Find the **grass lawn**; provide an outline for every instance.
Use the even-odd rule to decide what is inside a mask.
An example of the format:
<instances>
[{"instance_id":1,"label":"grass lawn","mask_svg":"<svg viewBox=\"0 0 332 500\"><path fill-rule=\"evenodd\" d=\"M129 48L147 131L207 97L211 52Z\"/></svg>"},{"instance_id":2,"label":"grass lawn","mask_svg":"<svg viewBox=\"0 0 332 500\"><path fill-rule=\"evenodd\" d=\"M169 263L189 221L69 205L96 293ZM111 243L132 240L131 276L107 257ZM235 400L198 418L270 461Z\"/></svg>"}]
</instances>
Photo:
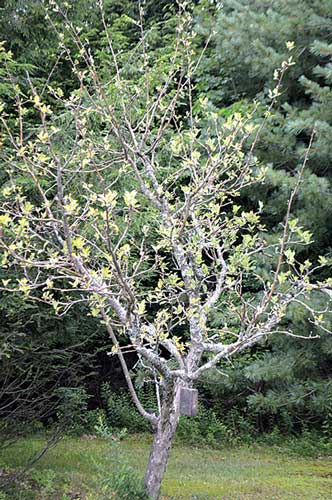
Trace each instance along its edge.
<instances>
[{"instance_id":1,"label":"grass lawn","mask_svg":"<svg viewBox=\"0 0 332 500\"><path fill-rule=\"evenodd\" d=\"M202 448L194 448L177 445L173 448L162 491L163 499L194 500L260 500L332 500L332 458L309 459L291 457L268 447L227 449L221 450ZM23 500L32 498L68 500L76 498L98 499L100 467L106 471L113 470L116 457L122 457L142 475L148 457L150 438L145 436L127 438L116 445L111 445L102 439L67 438L62 441L36 464L33 476L37 481L41 492L35 496L28 496L18 491L9 500ZM28 438L20 441L10 448L3 451L0 460L0 469L14 469L23 465L30 454L41 446L42 438ZM57 488L61 483L61 494Z\"/></svg>"}]
</instances>

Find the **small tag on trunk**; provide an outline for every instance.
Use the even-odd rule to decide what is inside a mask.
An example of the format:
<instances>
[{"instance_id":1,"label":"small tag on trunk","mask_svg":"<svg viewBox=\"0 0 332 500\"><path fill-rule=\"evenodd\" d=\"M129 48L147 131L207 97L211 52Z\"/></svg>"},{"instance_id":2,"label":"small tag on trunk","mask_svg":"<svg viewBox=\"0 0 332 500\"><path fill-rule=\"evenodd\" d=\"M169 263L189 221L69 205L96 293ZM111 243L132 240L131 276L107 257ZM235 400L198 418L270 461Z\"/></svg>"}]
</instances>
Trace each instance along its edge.
<instances>
[{"instance_id":1,"label":"small tag on trunk","mask_svg":"<svg viewBox=\"0 0 332 500\"><path fill-rule=\"evenodd\" d=\"M180 392L180 415L191 416L196 416L198 412L198 390L196 389L181 387Z\"/></svg>"}]
</instances>

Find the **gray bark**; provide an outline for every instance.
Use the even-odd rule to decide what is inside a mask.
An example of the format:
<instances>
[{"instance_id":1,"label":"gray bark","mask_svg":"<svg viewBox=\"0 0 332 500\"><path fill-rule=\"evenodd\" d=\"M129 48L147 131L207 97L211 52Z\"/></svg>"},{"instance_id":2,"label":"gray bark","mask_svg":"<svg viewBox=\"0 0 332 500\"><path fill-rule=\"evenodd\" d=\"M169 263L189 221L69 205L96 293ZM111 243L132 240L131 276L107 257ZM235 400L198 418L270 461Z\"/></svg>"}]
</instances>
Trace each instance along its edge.
<instances>
[{"instance_id":1,"label":"gray bark","mask_svg":"<svg viewBox=\"0 0 332 500\"><path fill-rule=\"evenodd\" d=\"M177 382L171 382L165 389L160 416L158 421L145 475L145 485L147 492L151 499L158 500L160 493L162 480L165 472L173 439L175 434L179 419L179 402L180 384Z\"/></svg>"}]
</instances>

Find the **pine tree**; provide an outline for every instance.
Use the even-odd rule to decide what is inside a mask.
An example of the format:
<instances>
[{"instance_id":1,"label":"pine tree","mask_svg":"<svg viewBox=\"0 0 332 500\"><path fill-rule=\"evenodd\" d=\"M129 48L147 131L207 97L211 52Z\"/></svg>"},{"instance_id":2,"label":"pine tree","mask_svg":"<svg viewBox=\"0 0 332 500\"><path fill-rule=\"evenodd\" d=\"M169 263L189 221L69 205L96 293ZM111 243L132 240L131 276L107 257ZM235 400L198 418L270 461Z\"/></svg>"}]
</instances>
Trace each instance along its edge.
<instances>
[{"instance_id":1,"label":"pine tree","mask_svg":"<svg viewBox=\"0 0 332 500\"><path fill-rule=\"evenodd\" d=\"M302 162L304 151L314 128L316 133L313 149L293 214L312 234L312 243L309 249L297 248L297 258L302 261L317 258L319 254L331 255L332 205L331 164L332 160L331 132L332 120L332 48L330 44L332 28L331 4L329 0L310 1L280 0L265 1L261 0L224 0L222 8L200 9L197 15L198 30L201 36L200 43L204 43L208 34L215 32L202 64L202 70L197 82L197 91L209 98L217 113L226 116L234 112L247 112L249 99L256 98L257 106L255 113L257 124L262 122L261 103L265 103L277 67L291 56L295 63L285 75L278 106L267 120L256 153L268 169L265 184L247 193L247 203L254 206L260 201L265 205L271 238L278 238L282 222L282 207L287 201L295 180L294 175ZM310 426L323 426L330 412L331 398L326 380L332 374L331 343L327 335L313 346L295 344L289 339L281 339L273 349L269 344L239 360L237 380L214 380L209 390L215 391L215 402L224 400L225 404L220 410L222 414L234 414L236 406L248 416L263 415L263 420L253 418L255 428L268 430L268 419L288 421L288 431L300 430L299 422L301 418ZM301 332L309 331L313 327L305 321L302 310L296 309L285 319ZM280 385L280 372L288 374ZM235 392L243 394L243 399L236 397ZM319 419L318 400L322 417ZM228 408L227 401L234 401Z\"/></svg>"}]
</instances>

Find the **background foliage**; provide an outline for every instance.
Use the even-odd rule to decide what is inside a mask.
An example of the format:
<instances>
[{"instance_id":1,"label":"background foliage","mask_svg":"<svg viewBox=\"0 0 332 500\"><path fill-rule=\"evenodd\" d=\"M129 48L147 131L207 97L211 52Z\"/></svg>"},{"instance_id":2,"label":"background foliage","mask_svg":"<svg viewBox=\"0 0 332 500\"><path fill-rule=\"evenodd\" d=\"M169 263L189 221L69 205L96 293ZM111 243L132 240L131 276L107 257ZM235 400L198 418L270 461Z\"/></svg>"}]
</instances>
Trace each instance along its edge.
<instances>
[{"instance_id":1,"label":"background foliage","mask_svg":"<svg viewBox=\"0 0 332 500\"><path fill-rule=\"evenodd\" d=\"M312 244L304 250L299 246L297 258L315 260L320 255L331 256L332 204L331 173L332 145L332 47L331 43L332 19L330 0L272 0L224 0L222 9L219 2L202 1L192 2L196 25L195 49L200 50L212 32L212 39L202 59L194 91L206 100L222 120L236 112L252 111L254 122L261 123L268 90L272 82L275 68L291 55L296 63L287 73L278 107L268 119L255 153L268 169L265 184L247 192L243 201L249 209L262 202L271 240L278 238L285 208L314 125L317 129L317 136L295 208L295 215L303 226L313 233ZM82 320L86 312L78 307L66 318L55 319L51 310L2 293L0 297L0 418L0 430L4 441L38 422L46 426L66 415L67 431L92 432L101 414L111 428L144 433L148 428L122 391L124 383L118 363L105 354L110 348L110 342L92 317ZM299 434L317 430L326 441L331 435L332 399L332 338L327 334L317 341L309 342L280 337L264 343L239 357L232 366L224 362L219 370L206 377L200 386L201 402L200 416L195 420L182 420L179 430L180 438L195 442L218 444L255 437L264 433ZM34 0L22 2L6 1L1 7L0 38L14 54L16 75L24 90L27 70L42 94L51 79L53 88L60 87L68 95L75 90L75 80L55 34L45 21L44 7L50 2ZM169 51L174 41L171 34L176 3L165 0L157 4L151 0L144 3L145 18L152 60L160 70L167 68ZM113 68L101 32L101 21L93 1L63 3L73 22L89 40L104 75ZM116 48L122 51L123 60L137 38L137 2L106 0L105 6ZM313 329L302 311L293 309L285 321L293 323L296 333L307 333ZM0 85L0 96L11 106L10 83L4 79ZM127 66L130 83L140 82L134 61ZM76 406L88 415L84 420L70 416ZM145 402L149 403L151 387L141 387ZM5 268L0 270L0 279L9 279ZM32 135L35 126L33 113L29 118ZM136 358L132 355L128 363L134 367ZM286 42L295 42L291 52ZM130 179L124 179L124 188L130 185ZM100 407L105 413L90 413ZM0 178L4 187L7 179ZM256 293L255 287L247 292Z\"/></svg>"}]
</instances>

